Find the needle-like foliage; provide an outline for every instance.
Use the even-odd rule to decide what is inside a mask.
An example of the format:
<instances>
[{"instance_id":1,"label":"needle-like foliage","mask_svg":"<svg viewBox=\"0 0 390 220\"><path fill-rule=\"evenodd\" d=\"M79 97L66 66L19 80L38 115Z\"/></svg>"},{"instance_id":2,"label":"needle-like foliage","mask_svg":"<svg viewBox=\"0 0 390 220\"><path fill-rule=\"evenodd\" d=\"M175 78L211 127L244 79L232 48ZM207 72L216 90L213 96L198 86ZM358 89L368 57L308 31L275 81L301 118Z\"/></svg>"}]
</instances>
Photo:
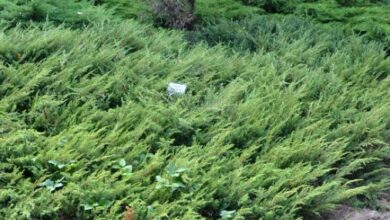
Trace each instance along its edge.
<instances>
[{"instance_id":1,"label":"needle-like foliage","mask_svg":"<svg viewBox=\"0 0 390 220\"><path fill-rule=\"evenodd\" d=\"M0 219L119 219L126 213L141 219L313 219L343 203L374 205L375 198L390 187L389 163L390 159L390 62L381 43L327 29L299 17L256 16L242 20L215 24L193 33L192 44L187 43L188 34L178 31L157 29L133 20L100 22L78 29L66 24L57 27L52 23L9 26L0 34ZM181 96L169 96L166 90L169 82L187 84L187 92ZM231 26L233 33L224 31L224 26Z\"/></svg>"}]
</instances>

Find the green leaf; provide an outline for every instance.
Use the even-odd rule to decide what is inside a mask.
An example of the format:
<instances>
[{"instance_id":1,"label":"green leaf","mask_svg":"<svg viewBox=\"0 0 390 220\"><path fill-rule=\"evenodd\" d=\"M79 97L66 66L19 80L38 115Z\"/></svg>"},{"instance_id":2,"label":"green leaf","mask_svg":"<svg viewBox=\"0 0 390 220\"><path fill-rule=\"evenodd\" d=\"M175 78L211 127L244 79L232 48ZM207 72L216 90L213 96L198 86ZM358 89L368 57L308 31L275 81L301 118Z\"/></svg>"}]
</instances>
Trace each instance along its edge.
<instances>
[{"instance_id":1,"label":"green leaf","mask_svg":"<svg viewBox=\"0 0 390 220\"><path fill-rule=\"evenodd\" d=\"M66 165L56 160L50 160L47 162L53 165L59 169L61 169L65 167Z\"/></svg>"},{"instance_id":2,"label":"green leaf","mask_svg":"<svg viewBox=\"0 0 390 220\"><path fill-rule=\"evenodd\" d=\"M178 173L181 173L186 171L188 169L184 168L179 168L175 171Z\"/></svg>"},{"instance_id":3,"label":"green leaf","mask_svg":"<svg viewBox=\"0 0 390 220\"><path fill-rule=\"evenodd\" d=\"M128 165L122 168L125 174L131 174L132 172L133 167L130 165Z\"/></svg>"},{"instance_id":4,"label":"green leaf","mask_svg":"<svg viewBox=\"0 0 390 220\"><path fill-rule=\"evenodd\" d=\"M169 163L167 167L167 171L168 175L173 176L175 175L176 168L174 164L173 163Z\"/></svg>"},{"instance_id":5,"label":"green leaf","mask_svg":"<svg viewBox=\"0 0 390 220\"><path fill-rule=\"evenodd\" d=\"M54 187L54 181L50 180L52 179L48 179L43 182L44 183L39 184L39 186L50 187Z\"/></svg>"},{"instance_id":6,"label":"green leaf","mask_svg":"<svg viewBox=\"0 0 390 220\"><path fill-rule=\"evenodd\" d=\"M63 185L62 183L56 183L54 186L55 190L56 188L60 188L64 186Z\"/></svg>"},{"instance_id":7,"label":"green leaf","mask_svg":"<svg viewBox=\"0 0 390 220\"><path fill-rule=\"evenodd\" d=\"M172 183L171 187L175 190L176 189L184 187L184 184L183 184L179 182L174 182L176 183Z\"/></svg>"},{"instance_id":8,"label":"green leaf","mask_svg":"<svg viewBox=\"0 0 390 220\"><path fill-rule=\"evenodd\" d=\"M122 167L126 166L126 161L123 159L122 159L119 161L119 165Z\"/></svg>"},{"instance_id":9,"label":"green leaf","mask_svg":"<svg viewBox=\"0 0 390 220\"><path fill-rule=\"evenodd\" d=\"M181 173L185 172L188 169L184 168L177 168L173 163L169 163L167 166L167 172L169 176L174 177L179 177Z\"/></svg>"},{"instance_id":10,"label":"green leaf","mask_svg":"<svg viewBox=\"0 0 390 220\"><path fill-rule=\"evenodd\" d=\"M91 210L95 207L99 206L99 204L97 203L90 204L88 203L86 204L82 204L83 207L85 211Z\"/></svg>"},{"instance_id":11,"label":"green leaf","mask_svg":"<svg viewBox=\"0 0 390 220\"><path fill-rule=\"evenodd\" d=\"M224 219L228 219L233 218L233 216L236 211L234 210L229 211L227 210L222 210L220 213L221 218Z\"/></svg>"},{"instance_id":12,"label":"green leaf","mask_svg":"<svg viewBox=\"0 0 390 220\"><path fill-rule=\"evenodd\" d=\"M154 208L150 205L148 205L147 208L147 217L150 218L151 218L154 211Z\"/></svg>"},{"instance_id":13,"label":"green leaf","mask_svg":"<svg viewBox=\"0 0 390 220\"><path fill-rule=\"evenodd\" d=\"M43 187L47 187L45 188L52 192L56 190L57 189L62 188L64 185L60 182L65 178L61 178L61 179L54 182L53 180L49 179L45 180L43 183L39 184L39 186Z\"/></svg>"},{"instance_id":14,"label":"green leaf","mask_svg":"<svg viewBox=\"0 0 390 220\"><path fill-rule=\"evenodd\" d=\"M85 211L92 210L93 208L93 206L89 204L83 204L83 207Z\"/></svg>"},{"instance_id":15,"label":"green leaf","mask_svg":"<svg viewBox=\"0 0 390 220\"><path fill-rule=\"evenodd\" d=\"M98 203L94 203L97 204L99 205L97 206L106 207L109 205L110 201L106 199L101 199L103 200L99 200Z\"/></svg>"}]
</instances>

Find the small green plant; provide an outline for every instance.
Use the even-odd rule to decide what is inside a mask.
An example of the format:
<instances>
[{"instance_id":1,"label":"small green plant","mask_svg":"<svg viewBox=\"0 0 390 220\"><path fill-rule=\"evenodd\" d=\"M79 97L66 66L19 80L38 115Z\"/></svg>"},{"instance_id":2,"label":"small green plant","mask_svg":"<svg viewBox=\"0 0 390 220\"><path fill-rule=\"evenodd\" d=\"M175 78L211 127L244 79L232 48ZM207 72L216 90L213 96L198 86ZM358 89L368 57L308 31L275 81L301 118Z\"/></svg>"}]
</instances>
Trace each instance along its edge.
<instances>
[{"instance_id":1,"label":"small green plant","mask_svg":"<svg viewBox=\"0 0 390 220\"><path fill-rule=\"evenodd\" d=\"M61 179L54 181L50 179L47 179L43 182L39 184L39 186L44 187L47 189L51 192L53 192L63 187L64 186L63 181L64 178L61 178Z\"/></svg>"},{"instance_id":2,"label":"small green plant","mask_svg":"<svg viewBox=\"0 0 390 220\"><path fill-rule=\"evenodd\" d=\"M49 160L48 163L51 164L59 169L61 169L65 167L66 165L56 160Z\"/></svg>"},{"instance_id":3,"label":"small green plant","mask_svg":"<svg viewBox=\"0 0 390 220\"><path fill-rule=\"evenodd\" d=\"M131 175L131 174L133 170L133 166L131 165L127 165L126 161L123 159L121 159L118 163L119 167L121 171L121 173L122 171L124 175Z\"/></svg>"},{"instance_id":4,"label":"small green plant","mask_svg":"<svg viewBox=\"0 0 390 220\"><path fill-rule=\"evenodd\" d=\"M157 181L156 189L166 188L170 188L172 190L170 191L175 191L179 189L180 188L184 188L185 186L185 184L183 180L181 175L188 169L184 168L177 168L173 163L169 163L166 169L169 179L164 178L160 176L156 176L156 183Z\"/></svg>"},{"instance_id":5,"label":"small green plant","mask_svg":"<svg viewBox=\"0 0 390 220\"><path fill-rule=\"evenodd\" d=\"M49 160L48 163L52 165L58 169L61 170L68 166L69 166L75 163L77 161L73 160L68 161L70 162L64 163L60 162L56 160Z\"/></svg>"},{"instance_id":6,"label":"small green plant","mask_svg":"<svg viewBox=\"0 0 390 220\"><path fill-rule=\"evenodd\" d=\"M87 202L80 205L82 206L84 211L89 211L95 209L106 209L109 205L110 203L111 202L105 199L99 198L98 201L91 199Z\"/></svg>"}]
</instances>

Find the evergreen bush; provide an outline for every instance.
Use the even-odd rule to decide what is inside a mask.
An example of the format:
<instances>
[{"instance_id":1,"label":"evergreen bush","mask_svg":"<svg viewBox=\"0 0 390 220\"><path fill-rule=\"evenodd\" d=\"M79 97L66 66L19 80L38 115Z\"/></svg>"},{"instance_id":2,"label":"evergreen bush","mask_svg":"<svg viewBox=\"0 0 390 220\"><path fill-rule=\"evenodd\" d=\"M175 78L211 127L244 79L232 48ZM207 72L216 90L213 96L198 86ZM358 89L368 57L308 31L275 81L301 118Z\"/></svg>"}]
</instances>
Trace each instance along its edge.
<instances>
[{"instance_id":1,"label":"evergreen bush","mask_svg":"<svg viewBox=\"0 0 390 220\"><path fill-rule=\"evenodd\" d=\"M243 6L241 0L197 0L198 25L193 31L160 29L128 18L144 20L140 16L150 6L140 1L54 1L48 0L20 1L0 0L1 31L0 36L0 219L119 219L134 212L138 219L316 219L341 204L379 208L378 197L390 187L389 163L390 156L390 59L385 50L388 30L386 19L388 7L384 1L356 7L337 7L336 1L306 1L294 7L295 15L276 14L258 15L262 9L256 6ZM171 82L186 84L188 89L183 96L169 97L166 86ZM312 21L306 17L312 11ZM135 8L142 8L139 15Z\"/></svg>"},{"instance_id":2,"label":"evergreen bush","mask_svg":"<svg viewBox=\"0 0 390 220\"><path fill-rule=\"evenodd\" d=\"M29 25L33 22L42 22L51 21L57 24L65 23L74 27L81 27L95 22L99 22L110 19L110 11L101 7L94 7L86 1L75 1L71 0L67 1L47 0L42 1L36 0L17 0L13 1L5 0L0 0L0 22L9 26L14 26L21 23Z\"/></svg>"},{"instance_id":3,"label":"evergreen bush","mask_svg":"<svg viewBox=\"0 0 390 220\"><path fill-rule=\"evenodd\" d=\"M224 46L208 47L199 43L189 48L180 32L158 30L130 21L97 24L82 30L51 26L10 29L0 35L0 73L1 85L0 98L0 216L9 219L117 219L130 205L141 219L214 219L231 216L237 219L287 219L312 218L358 196L374 197L389 186L389 172L386 162L389 158L389 72L390 60L386 58L382 46L374 42L366 43L361 38L344 36L341 40L324 33L314 42L307 42L306 33L295 33L293 27L273 36L278 47L250 54L234 52ZM185 96L169 99L165 88L171 80L187 84L189 89ZM301 31L313 29L312 24L298 19L297 24L306 26ZM275 19L274 26L283 27L287 21ZM268 32L258 32L258 38L267 37ZM342 46L328 47L337 40Z\"/></svg>"}]
</instances>

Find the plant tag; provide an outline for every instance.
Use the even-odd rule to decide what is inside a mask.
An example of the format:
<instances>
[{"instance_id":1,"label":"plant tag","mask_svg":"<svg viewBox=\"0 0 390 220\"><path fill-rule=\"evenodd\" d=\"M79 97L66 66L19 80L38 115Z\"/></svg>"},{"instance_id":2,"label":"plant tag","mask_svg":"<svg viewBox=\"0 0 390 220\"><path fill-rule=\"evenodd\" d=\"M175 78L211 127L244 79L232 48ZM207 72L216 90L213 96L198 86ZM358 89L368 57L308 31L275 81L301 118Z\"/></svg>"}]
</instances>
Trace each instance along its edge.
<instances>
[{"instance_id":1,"label":"plant tag","mask_svg":"<svg viewBox=\"0 0 390 220\"><path fill-rule=\"evenodd\" d=\"M182 95L186 92L187 86L183 84L174 83L170 82L168 85L167 92L168 90L168 94L169 96L176 95Z\"/></svg>"}]
</instances>

